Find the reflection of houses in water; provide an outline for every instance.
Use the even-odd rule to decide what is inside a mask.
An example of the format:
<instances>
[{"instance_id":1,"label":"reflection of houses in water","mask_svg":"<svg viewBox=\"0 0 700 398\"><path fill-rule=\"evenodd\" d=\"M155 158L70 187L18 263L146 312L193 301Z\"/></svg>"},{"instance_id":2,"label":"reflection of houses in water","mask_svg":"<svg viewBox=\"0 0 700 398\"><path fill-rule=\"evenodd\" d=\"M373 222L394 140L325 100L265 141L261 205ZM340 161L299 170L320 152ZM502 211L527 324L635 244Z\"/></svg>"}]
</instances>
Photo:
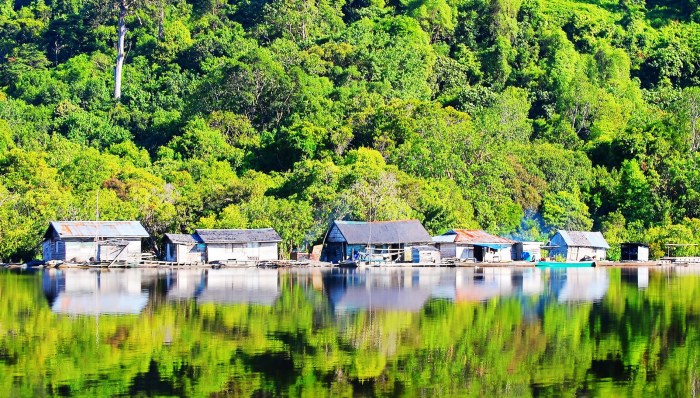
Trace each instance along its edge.
<instances>
[{"instance_id":1,"label":"reflection of houses in water","mask_svg":"<svg viewBox=\"0 0 700 398\"><path fill-rule=\"evenodd\" d=\"M247 303L266 305L273 305L281 293L278 284L278 270L270 269L246 268L226 268L215 270L208 270L206 286L197 297L197 303L204 303L211 302L224 304Z\"/></svg>"},{"instance_id":2,"label":"reflection of houses in water","mask_svg":"<svg viewBox=\"0 0 700 398\"><path fill-rule=\"evenodd\" d=\"M700 266L696 264L690 264L686 266L673 266L672 269L674 274L681 275L700 275Z\"/></svg>"},{"instance_id":3,"label":"reflection of houses in water","mask_svg":"<svg viewBox=\"0 0 700 398\"><path fill-rule=\"evenodd\" d=\"M198 268L194 268L190 269L182 269L170 270L167 274L166 281L167 291L166 296L168 300L185 300L193 298L201 292L206 283L205 270Z\"/></svg>"},{"instance_id":4,"label":"reflection of houses in water","mask_svg":"<svg viewBox=\"0 0 700 398\"><path fill-rule=\"evenodd\" d=\"M330 296L331 301L336 312L344 312L364 309L375 310L389 310L415 312L419 311L430 297L432 293L428 290L417 288L380 287L370 288L359 286L351 286L343 290L335 290Z\"/></svg>"},{"instance_id":5,"label":"reflection of houses in water","mask_svg":"<svg viewBox=\"0 0 700 398\"><path fill-rule=\"evenodd\" d=\"M133 269L102 271L74 269L48 270L43 273L43 289L53 312L74 315L123 314L138 314L144 309L148 301L149 293L142 290L142 274L140 270Z\"/></svg>"},{"instance_id":6,"label":"reflection of houses in water","mask_svg":"<svg viewBox=\"0 0 700 398\"><path fill-rule=\"evenodd\" d=\"M512 269L508 268L497 269L497 268L477 268L468 270L472 272L472 276L468 273L459 275L460 277L456 278L455 291L455 301L460 302L464 302L485 301L494 297L501 296L509 296L513 294L514 290L512 278Z\"/></svg>"},{"instance_id":7,"label":"reflection of houses in water","mask_svg":"<svg viewBox=\"0 0 700 398\"><path fill-rule=\"evenodd\" d=\"M374 268L351 271L339 270L333 270L325 275L324 284L332 306L335 311L340 313L361 310L387 310L415 312L420 310L431 296L433 287L439 283L439 273L434 269L391 269Z\"/></svg>"},{"instance_id":8,"label":"reflection of houses in water","mask_svg":"<svg viewBox=\"0 0 700 398\"><path fill-rule=\"evenodd\" d=\"M455 269L454 280L451 284L441 286L440 297L448 298L457 302L478 302L501 296L530 296L540 294L544 289L543 283L539 269L530 268L526 269L518 268L510 268L491 267L487 268L471 268Z\"/></svg>"},{"instance_id":9,"label":"reflection of houses in water","mask_svg":"<svg viewBox=\"0 0 700 398\"><path fill-rule=\"evenodd\" d=\"M608 270L601 268L568 268L564 269L550 269L550 283L553 294L559 302L589 302L602 300L608 290L609 284L609 279Z\"/></svg>"},{"instance_id":10,"label":"reflection of houses in water","mask_svg":"<svg viewBox=\"0 0 700 398\"><path fill-rule=\"evenodd\" d=\"M649 279L649 267L635 267L633 268L621 268L621 281L636 286L640 289L645 289L648 287Z\"/></svg>"},{"instance_id":11,"label":"reflection of houses in water","mask_svg":"<svg viewBox=\"0 0 700 398\"><path fill-rule=\"evenodd\" d=\"M462 301L479 302L500 296L539 295L544 289L540 271L536 269L484 268L438 269L433 268L411 269L371 269L352 271L334 271L325 275L324 283L334 310L340 312L368 309L377 310L419 311L430 298L451 300L457 302Z\"/></svg>"},{"instance_id":12,"label":"reflection of houses in water","mask_svg":"<svg viewBox=\"0 0 700 398\"><path fill-rule=\"evenodd\" d=\"M199 303L219 303L223 304L244 303L252 303L266 305L272 305L280 295L277 270L253 268L225 268L221 269L177 269L169 271L166 276L167 296L168 300L181 300L194 299Z\"/></svg>"}]
</instances>

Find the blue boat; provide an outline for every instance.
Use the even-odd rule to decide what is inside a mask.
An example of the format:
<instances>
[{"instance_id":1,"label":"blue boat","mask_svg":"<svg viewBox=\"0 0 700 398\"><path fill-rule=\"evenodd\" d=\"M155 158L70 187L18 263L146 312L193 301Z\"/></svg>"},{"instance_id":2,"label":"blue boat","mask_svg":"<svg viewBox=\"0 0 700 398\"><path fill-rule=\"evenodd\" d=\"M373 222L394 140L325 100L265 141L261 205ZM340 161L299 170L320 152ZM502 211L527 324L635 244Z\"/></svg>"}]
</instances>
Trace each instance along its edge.
<instances>
[{"instance_id":1,"label":"blue boat","mask_svg":"<svg viewBox=\"0 0 700 398\"><path fill-rule=\"evenodd\" d=\"M551 268L559 268L582 267L596 267L595 261L577 261L567 262L545 261L540 261L536 263L536 267Z\"/></svg>"}]
</instances>

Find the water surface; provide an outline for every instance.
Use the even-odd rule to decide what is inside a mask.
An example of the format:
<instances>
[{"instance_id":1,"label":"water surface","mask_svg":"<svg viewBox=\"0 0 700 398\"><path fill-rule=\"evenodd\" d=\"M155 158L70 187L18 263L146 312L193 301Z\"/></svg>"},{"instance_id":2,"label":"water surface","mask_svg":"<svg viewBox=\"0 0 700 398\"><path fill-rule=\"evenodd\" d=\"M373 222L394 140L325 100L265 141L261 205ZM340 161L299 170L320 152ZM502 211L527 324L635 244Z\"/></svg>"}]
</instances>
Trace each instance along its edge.
<instances>
[{"instance_id":1,"label":"water surface","mask_svg":"<svg viewBox=\"0 0 700 398\"><path fill-rule=\"evenodd\" d=\"M468 269L399 268L347 271L324 269L278 270L235 268L215 270L49 270L32 273L0 272L0 396L334 396L694 396L700 389L698 374L700 352L700 267L615 269Z\"/></svg>"}]
</instances>

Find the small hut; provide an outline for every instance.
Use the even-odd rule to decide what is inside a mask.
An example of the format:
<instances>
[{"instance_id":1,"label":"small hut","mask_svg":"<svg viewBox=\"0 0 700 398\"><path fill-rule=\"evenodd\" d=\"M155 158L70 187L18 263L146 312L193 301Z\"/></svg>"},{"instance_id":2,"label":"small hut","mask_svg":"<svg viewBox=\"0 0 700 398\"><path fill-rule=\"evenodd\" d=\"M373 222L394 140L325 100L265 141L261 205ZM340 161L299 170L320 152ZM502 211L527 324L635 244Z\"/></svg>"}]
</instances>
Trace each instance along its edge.
<instances>
[{"instance_id":1,"label":"small hut","mask_svg":"<svg viewBox=\"0 0 700 398\"><path fill-rule=\"evenodd\" d=\"M512 254L513 246L516 242L512 240L492 235L482 230L453 229L448 231L441 236L434 237L433 241L438 247L443 257L450 257L468 261L487 262L507 262L512 261Z\"/></svg>"},{"instance_id":2,"label":"small hut","mask_svg":"<svg viewBox=\"0 0 700 398\"><path fill-rule=\"evenodd\" d=\"M649 261L649 249L648 245L640 243L621 243L621 261Z\"/></svg>"},{"instance_id":3,"label":"small hut","mask_svg":"<svg viewBox=\"0 0 700 398\"><path fill-rule=\"evenodd\" d=\"M514 246L514 259L517 261L537 261L542 257L541 253L541 249L544 243L540 242L533 242L524 241L520 242L516 242Z\"/></svg>"},{"instance_id":4,"label":"small hut","mask_svg":"<svg viewBox=\"0 0 700 398\"><path fill-rule=\"evenodd\" d=\"M605 260L607 251L610 248L601 232L573 231L559 230L543 248L549 251L549 257L556 257L561 256L567 261L579 261L587 257L597 260Z\"/></svg>"},{"instance_id":5,"label":"small hut","mask_svg":"<svg viewBox=\"0 0 700 398\"><path fill-rule=\"evenodd\" d=\"M436 264L440 263L440 252L435 246L425 245L412 247L412 262L415 263L425 264L430 263Z\"/></svg>"},{"instance_id":6,"label":"small hut","mask_svg":"<svg viewBox=\"0 0 700 398\"><path fill-rule=\"evenodd\" d=\"M112 261L116 260L123 261L141 259L141 240L150 236L138 221L52 221L44 235L44 240L42 244L42 253L44 262L55 260L72 262L103 261Z\"/></svg>"},{"instance_id":7,"label":"small hut","mask_svg":"<svg viewBox=\"0 0 700 398\"><path fill-rule=\"evenodd\" d=\"M279 259L278 250L278 243L282 241L278 233L272 228L263 228L261 229L198 229L194 232L205 246L207 262L228 261L270 261Z\"/></svg>"},{"instance_id":8,"label":"small hut","mask_svg":"<svg viewBox=\"0 0 700 398\"><path fill-rule=\"evenodd\" d=\"M197 263L206 261L205 255L206 251L206 246L197 234L175 234L165 233L165 261L180 263Z\"/></svg>"}]
</instances>

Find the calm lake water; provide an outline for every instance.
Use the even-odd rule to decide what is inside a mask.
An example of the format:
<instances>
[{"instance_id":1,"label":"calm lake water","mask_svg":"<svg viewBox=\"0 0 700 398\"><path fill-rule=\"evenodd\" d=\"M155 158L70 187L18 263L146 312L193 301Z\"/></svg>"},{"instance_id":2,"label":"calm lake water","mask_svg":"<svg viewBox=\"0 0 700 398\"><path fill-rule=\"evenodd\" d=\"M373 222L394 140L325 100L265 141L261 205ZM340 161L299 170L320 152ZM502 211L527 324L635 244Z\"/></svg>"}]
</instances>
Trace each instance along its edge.
<instances>
[{"instance_id":1,"label":"calm lake water","mask_svg":"<svg viewBox=\"0 0 700 398\"><path fill-rule=\"evenodd\" d=\"M418 269L402 268L347 271L325 269L277 270L258 269L182 270L49 270L30 274L0 271L0 396L337 396L624 396L695 396L700 390L700 267L625 269Z\"/></svg>"}]
</instances>

